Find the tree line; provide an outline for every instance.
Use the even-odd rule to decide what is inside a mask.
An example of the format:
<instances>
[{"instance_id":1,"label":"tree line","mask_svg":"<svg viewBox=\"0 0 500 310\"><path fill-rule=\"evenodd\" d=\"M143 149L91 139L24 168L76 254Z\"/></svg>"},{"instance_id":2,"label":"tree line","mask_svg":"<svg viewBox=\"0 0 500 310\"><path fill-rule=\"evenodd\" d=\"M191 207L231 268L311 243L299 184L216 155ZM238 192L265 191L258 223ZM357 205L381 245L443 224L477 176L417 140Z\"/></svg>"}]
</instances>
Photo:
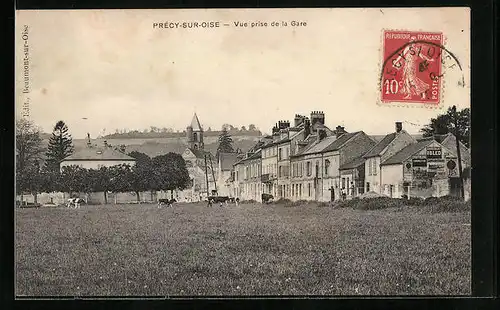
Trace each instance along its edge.
<instances>
[{"instance_id":1,"label":"tree line","mask_svg":"<svg viewBox=\"0 0 500 310\"><path fill-rule=\"evenodd\" d=\"M142 131L136 130L128 130L124 129L120 130L117 129L114 133L103 136L102 138L114 139L121 138L131 138L129 139L138 138L170 138L185 137L187 131L175 131L171 128L159 128L151 125L150 130L146 129ZM259 136L263 133L253 124L248 125L248 127L242 126L239 128L229 124L224 124L221 128L221 130L214 130L210 127L204 131L204 135L207 137L220 135L222 131L226 130L228 132L232 135L236 135Z\"/></svg>"},{"instance_id":2,"label":"tree line","mask_svg":"<svg viewBox=\"0 0 500 310\"><path fill-rule=\"evenodd\" d=\"M71 136L65 123L61 121L56 123L46 152L44 164L41 164L43 151L41 143L40 130L31 122L21 118L16 125L16 194L31 193L35 198L37 204L37 194L44 192L66 192L72 194L78 192L82 193L103 192L107 204L107 192L135 192L139 201L139 192L150 191L152 196L155 191L163 191L187 188L191 183L185 162L181 155L174 153L170 153L151 158L146 154L134 151L127 155L136 158L136 164L131 166L125 164L108 167L101 167L97 169L87 169L76 166L66 166L61 169L59 164L63 159L72 154L74 149Z\"/></svg>"}]
</instances>

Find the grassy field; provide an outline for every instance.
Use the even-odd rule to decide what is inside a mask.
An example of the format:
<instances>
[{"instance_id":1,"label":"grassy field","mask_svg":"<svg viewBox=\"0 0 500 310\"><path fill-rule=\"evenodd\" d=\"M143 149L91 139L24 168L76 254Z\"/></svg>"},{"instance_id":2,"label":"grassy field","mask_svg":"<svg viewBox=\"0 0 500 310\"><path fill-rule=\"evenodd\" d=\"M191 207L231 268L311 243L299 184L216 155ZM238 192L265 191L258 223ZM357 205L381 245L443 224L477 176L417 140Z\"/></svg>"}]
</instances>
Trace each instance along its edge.
<instances>
[{"instance_id":1,"label":"grassy field","mask_svg":"<svg viewBox=\"0 0 500 310\"><path fill-rule=\"evenodd\" d=\"M16 295L80 295L84 296L159 295L165 296L192 295L419 295L470 294L471 245L470 212L432 213L414 207L369 211L323 207L312 205L293 207L274 205L263 206L259 204L208 208L201 204L180 204L172 208L157 209L154 205L84 206L79 210L58 208L16 209Z\"/></svg>"}]
</instances>

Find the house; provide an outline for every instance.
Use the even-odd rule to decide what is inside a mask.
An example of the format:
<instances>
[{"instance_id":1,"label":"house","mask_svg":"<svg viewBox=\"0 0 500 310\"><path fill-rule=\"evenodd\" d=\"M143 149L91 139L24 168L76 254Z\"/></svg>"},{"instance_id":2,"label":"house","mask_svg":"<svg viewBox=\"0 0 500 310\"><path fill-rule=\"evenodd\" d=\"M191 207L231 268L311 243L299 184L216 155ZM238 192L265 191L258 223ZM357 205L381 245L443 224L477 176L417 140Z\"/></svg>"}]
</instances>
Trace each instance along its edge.
<instances>
[{"instance_id":1,"label":"house","mask_svg":"<svg viewBox=\"0 0 500 310\"><path fill-rule=\"evenodd\" d=\"M254 147L246 153L246 156L238 161L234 165L234 169L236 173L235 182L235 197L241 200L250 200L261 201L262 188L261 177L261 149Z\"/></svg>"},{"instance_id":2,"label":"house","mask_svg":"<svg viewBox=\"0 0 500 310\"><path fill-rule=\"evenodd\" d=\"M457 155L456 139L454 135L451 133L446 133L448 134L440 135L434 135L435 140L448 149L453 152L453 154ZM461 158L465 166L463 167L470 167L471 165L471 155L470 151L463 143L459 141L460 152Z\"/></svg>"},{"instance_id":3,"label":"house","mask_svg":"<svg viewBox=\"0 0 500 310\"><path fill-rule=\"evenodd\" d=\"M408 145L418 142L415 138L402 129L402 122L395 122L395 132L388 134L380 141L376 144L363 156L365 160L365 183L364 190L365 192L372 191L379 193L381 193L380 164Z\"/></svg>"},{"instance_id":4,"label":"house","mask_svg":"<svg viewBox=\"0 0 500 310\"><path fill-rule=\"evenodd\" d=\"M457 157L452 150L442 145L433 137L429 137L416 143L410 144L398 152L381 163L381 193L391 197L414 196L423 197L451 195L456 195L459 191L459 185Z\"/></svg>"},{"instance_id":5,"label":"house","mask_svg":"<svg viewBox=\"0 0 500 310\"><path fill-rule=\"evenodd\" d=\"M364 194L365 174L365 157L360 156L340 166L340 173L341 179L347 179L347 183L349 186L346 193L348 198L358 196Z\"/></svg>"},{"instance_id":6,"label":"house","mask_svg":"<svg viewBox=\"0 0 500 310\"><path fill-rule=\"evenodd\" d=\"M354 182L354 178L345 177L341 177L340 172L340 167L360 157L376 143L362 131L351 133L346 133L343 126L337 126L334 134L330 135L321 129L315 134L313 139L309 138L309 144L291 158L292 168L292 200L305 200L332 201L340 198L340 192L341 188L349 188L350 182Z\"/></svg>"},{"instance_id":7,"label":"house","mask_svg":"<svg viewBox=\"0 0 500 310\"><path fill-rule=\"evenodd\" d=\"M295 155L306 146L310 138L319 131L323 131L325 135L330 135L333 133L325 124L325 114L321 111L312 111L310 115L310 119L302 115L296 114L294 120L294 126L290 128L290 122L286 121L282 121L278 122L277 127L279 131L279 138L276 142L277 152L277 163L278 167L277 176L277 193L274 197L290 199L292 195L291 176L291 156Z\"/></svg>"},{"instance_id":8,"label":"house","mask_svg":"<svg viewBox=\"0 0 500 310\"><path fill-rule=\"evenodd\" d=\"M234 197L234 190L232 186L232 178L233 166L238 160L238 153L220 153L219 155L217 172L217 192L219 196L227 196Z\"/></svg>"},{"instance_id":9,"label":"house","mask_svg":"<svg viewBox=\"0 0 500 310\"><path fill-rule=\"evenodd\" d=\"M60 165L61 171L63 167L75 165L86 169L99 169L102 167L109 167L124 164L134 166L136 162L134 158L110 147L106 146L101 147L89 146L74 153L68 156L61 161Z\"/></svg>"},{"instance_id":10,"label":"house","mask_svg":"<svg viewBox=\"0 0 500 310\"><path fill-rule=\"evenodd\" d=\"M273 129L273 134L270 138L270 140L267 144L263 145L261 149L262 163L262 176L261 174L262 189L263 193L273 195L275 198L277 194L277 178L278 150L277 145L275 141L279 135L279 132L276 126Z\"/></svg>"}]
</instances>

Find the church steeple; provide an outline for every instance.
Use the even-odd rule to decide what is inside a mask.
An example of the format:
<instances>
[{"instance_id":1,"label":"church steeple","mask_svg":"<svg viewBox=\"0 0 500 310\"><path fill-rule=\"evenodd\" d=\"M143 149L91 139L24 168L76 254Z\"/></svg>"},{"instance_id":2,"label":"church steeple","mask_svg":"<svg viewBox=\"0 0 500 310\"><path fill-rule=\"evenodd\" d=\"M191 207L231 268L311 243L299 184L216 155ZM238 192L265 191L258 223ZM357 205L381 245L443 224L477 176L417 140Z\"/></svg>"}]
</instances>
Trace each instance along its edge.
<instances>
[{"instance_id":1,"label":"church steeple","mask_svg":"<svg viewBox=\"0 0 500 310\"><path fill-rule=\"evenodd\" d=\"M203 130L200 123L196 113L195 113L191 122L191 125L187 127L186 131L188 144L190 148L195 149L203 150L204 148L203 135Z\"/></svg>"}]
</instances>

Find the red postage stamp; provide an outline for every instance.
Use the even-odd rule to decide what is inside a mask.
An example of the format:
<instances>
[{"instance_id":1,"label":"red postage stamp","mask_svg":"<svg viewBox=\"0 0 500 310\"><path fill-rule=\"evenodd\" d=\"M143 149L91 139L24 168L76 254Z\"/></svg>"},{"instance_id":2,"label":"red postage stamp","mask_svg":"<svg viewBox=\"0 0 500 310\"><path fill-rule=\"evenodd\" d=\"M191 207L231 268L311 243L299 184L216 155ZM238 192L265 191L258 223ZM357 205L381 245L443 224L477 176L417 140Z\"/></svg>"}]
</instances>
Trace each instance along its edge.
<instances>
[{"instance_id":1,"label":"red postage stamp","mask_svg":"<svg viewBox=\"0 0 500 310\"><path fill-rule=\"evenodd\" d=\"M439 105L441 99L442 83L442 61L443 39L442 33L402 31L393 31L385 30L383 34L383 63L381 81L381 99L382 103L400 102L403 103L419 103L433 105Z\"/></svg>"}]
</instances>

